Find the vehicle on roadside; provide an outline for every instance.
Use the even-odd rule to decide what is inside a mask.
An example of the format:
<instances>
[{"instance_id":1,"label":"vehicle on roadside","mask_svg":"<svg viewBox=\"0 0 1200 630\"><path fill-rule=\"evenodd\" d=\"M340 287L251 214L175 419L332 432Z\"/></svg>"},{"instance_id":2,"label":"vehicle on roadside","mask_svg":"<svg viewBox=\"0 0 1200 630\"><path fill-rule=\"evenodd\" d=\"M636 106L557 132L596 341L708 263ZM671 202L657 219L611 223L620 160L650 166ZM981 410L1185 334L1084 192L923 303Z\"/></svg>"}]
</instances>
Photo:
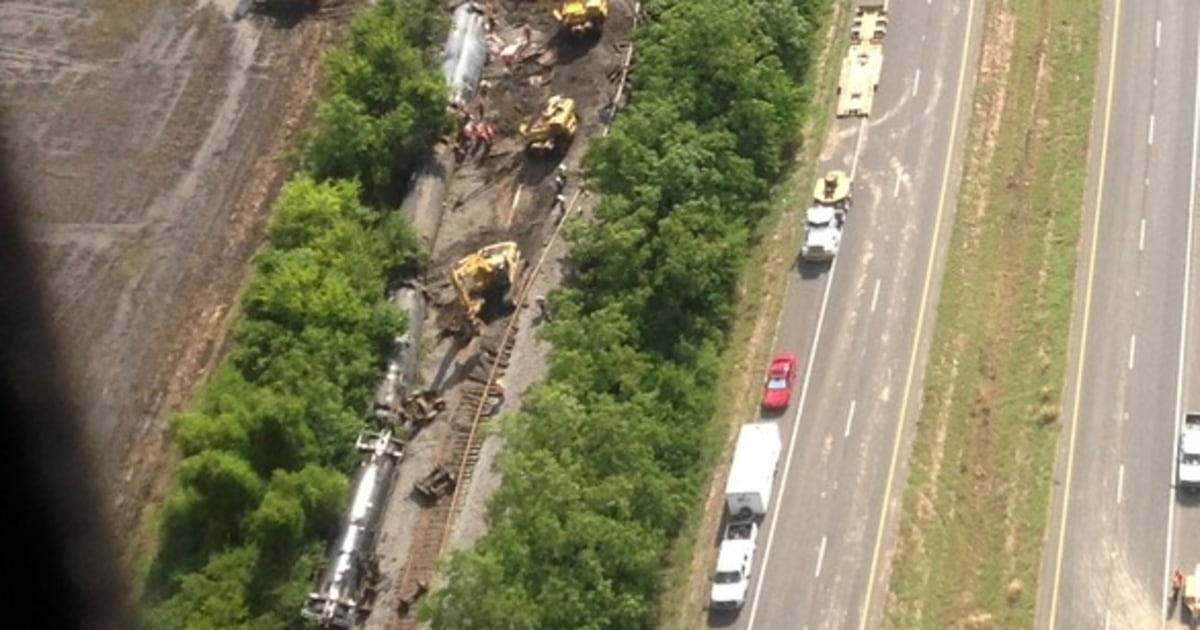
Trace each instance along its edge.
<instances>
[{"instance_id":1,"label":"vehicle on roadside","mask_svg":"<svg viewBox=\"0 0 1200 630\"><path fill-rule=\"evenodd\" d=\"M852 204L851 197L851 182L848 175L841 171L831 171L818 181L814 188L812 204L805 212L805 235L800 257L807 262L822 262L833 261L839 250L848 211Z\"/></svg>"},{"instance_id":2,"label":"vehicle on roadside","mask_svg":"<svg viewBox=\"0 0 1200 630\"><path fill-rule=\"evenodd\" d=\"M787 352L781 352L776 354L771 363L764 386L762 398L762 408L769 410L779 410L786 409L790 402L790 396L793 389L798 369L798 361L794 354Z\"/></svg>"},{"instance_id":3,"label":"vehicle on roadside","mask_svg":"<svg viewBox=\"0 0 1200 630\"><path fill-rule=\"evenodd\" d=\"M726 506L730 515L739 519L763 517L769 506L777 464L782 448L782 443L777 422L753 422L741 426L725 490Z\"/></svg>"},{"instance_id":4,"label":"vehicle on roadside","mask_svg":"<svg viewBox=\"0 0 1200 630\"><path fill-rule=\"evenodd\" d=\"M1178 479L1177 486L1185 491L1194 492L1200 490L1200 412L1189 412L1185 414L1183 427L1179 439L1178 466L1177 471Z\"/></svg>"},{"instance_id":5,"label":"vehicle on roadside","mask_svg":"<svg viewBox=\"0 0 1200 630\"><path fill-rule=\"evenodd\" d=\"M732 521L727 526L719 548L717 566L710 592L710 607L715 610L738 610L744 605L752 572L757 543L758 524L751 518Z\"/></svg>"}]
</instances>

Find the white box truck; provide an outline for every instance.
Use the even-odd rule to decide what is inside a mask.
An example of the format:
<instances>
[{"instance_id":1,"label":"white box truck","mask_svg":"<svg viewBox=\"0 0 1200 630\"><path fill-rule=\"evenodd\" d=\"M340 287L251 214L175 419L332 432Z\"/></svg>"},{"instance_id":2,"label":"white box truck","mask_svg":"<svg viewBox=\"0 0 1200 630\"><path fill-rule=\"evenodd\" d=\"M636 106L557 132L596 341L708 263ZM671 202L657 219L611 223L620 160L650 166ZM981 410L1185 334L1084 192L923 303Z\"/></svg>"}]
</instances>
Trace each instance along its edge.
<instances>
[{"instance_id":1,"label":"white box truck","mask_svg":"<svg viewBox=\"0 0 1200 630\"><path fill-rule=\"evenodd\" d=\"M763 516L767 511L772 494L774 477L782 446L778 425L774 422L755 422L744 425L739 433L725 493L727 509L731 515L740 519Z\"/></svg>"}]
</instances>

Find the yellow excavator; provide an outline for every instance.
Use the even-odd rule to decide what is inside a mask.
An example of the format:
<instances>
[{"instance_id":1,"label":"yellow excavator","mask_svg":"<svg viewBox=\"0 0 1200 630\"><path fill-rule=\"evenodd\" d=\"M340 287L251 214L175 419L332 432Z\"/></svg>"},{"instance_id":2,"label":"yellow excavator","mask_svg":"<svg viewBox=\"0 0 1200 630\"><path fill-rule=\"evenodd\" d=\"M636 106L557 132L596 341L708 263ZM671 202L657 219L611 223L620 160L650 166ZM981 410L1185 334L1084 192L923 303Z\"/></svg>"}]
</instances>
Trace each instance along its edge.
<instances>
[{"instance_id":1,"label":"yellow excavator","mask_svg":"<svg viewBox=\"0 0 1200 630\"><path fill-rule=\"evenodd\" d=\"M582 36L601 29L607 16L609 7L609 0L561 0L555 3L553 14L563 27L576 36Z\"/></svg>"},{"instance_id":2,"label":"yellow excavator","mask_svg":"<svg viewBox=\"0 0 1200 630\"><path fill-rule=\"evenodd\" d=\"M526 138L526 150L536 155L544 155L564 150L573 139L578 126L578 120L574 100L560 95L554 95L547 100L540 113L531 122L520 125L520 133Z\"/></svg>"},{"instance_id":3,"label":"yellow excavator","mask_svg":"<svg viewBox=\"0 0 1200 630\"><path fill-rule=\"evenodd\" d=\"M452 270L451 279L473 333L478 333L484 322L485 312L494 310L499 306L511 307L512 296L510 292L516 283L521 257L517 244L511 240L490 245L460 259Z\"/></svg>"}]
</instances>

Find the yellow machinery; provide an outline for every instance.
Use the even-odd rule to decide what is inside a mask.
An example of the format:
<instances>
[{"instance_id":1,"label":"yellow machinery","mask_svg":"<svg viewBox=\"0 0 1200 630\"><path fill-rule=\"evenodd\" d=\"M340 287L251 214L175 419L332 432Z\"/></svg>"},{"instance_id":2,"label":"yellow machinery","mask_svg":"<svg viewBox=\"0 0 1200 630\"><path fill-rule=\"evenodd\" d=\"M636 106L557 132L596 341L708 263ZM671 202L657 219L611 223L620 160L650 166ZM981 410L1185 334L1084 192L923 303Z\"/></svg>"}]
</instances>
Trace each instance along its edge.
<instances>
[{"instance_id":1,"label":"yellow machinery","mask_svg":"<svg viewBox=\"0 0 1200 630\"><path fill-rule=\"evenodd\" d=\"M537 154L546 154L565 149L573 139L578 126L578 117L576 113L574 100L560 95L554 95L547 101L539 115L531 123L520 125L520 132L526 139L528 151Z\"/></svg>"},{"instance_id":2,"label":"yellow machinery","mask_svg":"<svg viewBox=\"0 0 1200 630\"><path fill-rule=\"evenodd\" d=\"M848 198L850 194L850 178L844 171L834 170L827 173L825 177L819 179L814 187L813 197L818 202L823 205L845 208L848 206Z\"/></svg>"},{"instance_id":3,"label":"yellow machinery","mask_svg":"<svg viewBox=\"0 0 1200 630\"><path fill-rule=\"evenodd\" d=\"M562 0L556 3L553 13L562 26L570 31L574 36L581 36L601 29L608 13L609 0Z\"/></svg>"},{"instance_id":4,"label":"yellow machinery","mask_svg":"<svg viewBox=\"0 0 1200 630\"><path fill-rule=\"evenodd\" d=\"M452 271L452 280L459 299L465 310L467 318L475 328L480 325L485 309L494 308L499 304L510 304L510 290L516 283L520 261L520 253L516 242L506 241L487 246L459 260Z\"/></svg>"}]
</instances>

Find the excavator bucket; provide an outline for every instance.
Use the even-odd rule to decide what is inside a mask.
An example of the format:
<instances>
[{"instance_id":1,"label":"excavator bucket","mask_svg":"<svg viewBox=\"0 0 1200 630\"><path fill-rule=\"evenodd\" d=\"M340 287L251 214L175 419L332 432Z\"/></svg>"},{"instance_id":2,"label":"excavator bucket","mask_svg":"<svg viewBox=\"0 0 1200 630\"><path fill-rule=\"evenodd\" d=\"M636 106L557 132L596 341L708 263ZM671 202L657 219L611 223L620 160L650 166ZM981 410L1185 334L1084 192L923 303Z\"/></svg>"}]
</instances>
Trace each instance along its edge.
<instances>
[{"instance_id":1,"label":"excavator bucket","mask_svg":"<svg viewBox=\"0 0 1200 630\"><path fill-rule=\"evenodd\" d=\"M563 151L573 139L578 126L578 119L574 100L560 95L554 95L546 102L538 116L531 122L521 126L520 131L527 141L527 150L536 155L543 155Z\"/></svg>"},{"instance_id":2,"label":"excavator bucket","mask_svg":"<svg viewBox=\"0 0 1200 630\"><path fill-rule=\"evenodd\" d=\"M553 12L556 19L575 36L580 36L601 29L608 13L609 0L562 0L557 5Z\"/></svg>"}]
</instances>

